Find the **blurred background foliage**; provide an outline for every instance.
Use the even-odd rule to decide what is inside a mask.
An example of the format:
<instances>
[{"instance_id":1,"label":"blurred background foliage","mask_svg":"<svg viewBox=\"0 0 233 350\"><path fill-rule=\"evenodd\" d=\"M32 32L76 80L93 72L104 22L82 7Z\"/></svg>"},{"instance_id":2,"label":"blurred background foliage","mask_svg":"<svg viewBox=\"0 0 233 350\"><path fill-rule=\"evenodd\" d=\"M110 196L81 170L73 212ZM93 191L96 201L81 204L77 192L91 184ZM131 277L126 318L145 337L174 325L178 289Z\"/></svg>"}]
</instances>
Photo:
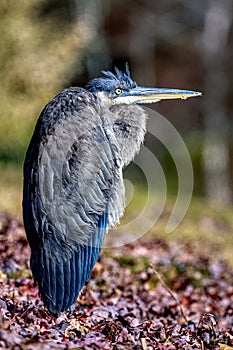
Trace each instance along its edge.
<instances>
[{"instance_id":1,"label":"blurred background foliage","mask_svg":"<svg viewBox=\"0 0 233 350\"><path fill-rule=\"evenodd\" d=\"M232 193L233 161L232 121L233 51L233 0L127 0L123 1L107 0L0 0L0 83L1 106L0 129L0 209L20 216L22 185L22 165L27 147L37 119L44 106L56 93L71 85L83 86L89 79L99 75L102 69L112 69L115 65L124 69L125 61L129 62L133 78L141 85L182 88L203 91L205 98L186 101L168 101L152 106L156 110L168 118L184 138L192 158L195 178L194 197L194 213L199 208L200 215L207 210L207 201L220 208L227 206L226 215L222 220L227 222L227 231L232 228L229 213L233 199ZM147 135L146 144L152 149L162 165L166 174L170 197L175 196L177 189L177 177L175 165L165 148ZM140 183L140 175L132 166L127 171L134 180ZM216 210L211 207L210 216L216 215ZM211 228L218 231L218 223Z\"/></svg>"}]
</instances>

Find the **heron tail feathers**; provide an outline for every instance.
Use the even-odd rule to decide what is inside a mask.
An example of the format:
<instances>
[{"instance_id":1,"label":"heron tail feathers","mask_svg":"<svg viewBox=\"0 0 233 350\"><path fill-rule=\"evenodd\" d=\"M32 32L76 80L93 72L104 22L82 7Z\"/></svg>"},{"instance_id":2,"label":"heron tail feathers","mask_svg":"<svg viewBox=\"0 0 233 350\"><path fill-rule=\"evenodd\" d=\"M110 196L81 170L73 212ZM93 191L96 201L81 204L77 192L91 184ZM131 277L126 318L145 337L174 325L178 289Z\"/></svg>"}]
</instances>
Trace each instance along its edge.
<instances>
[{"instance_id":1,"label":"heron tail feathers","mask_svg":"<svg viewBox=\"0 0 233 350\"><path fill-rule=\"evenodd\" d=\"M93 268L98 258L102 248L108 220L108 213L103 213L94 232L90 237L88 244L83 245L79 245L77 249L72 249L70 255L62 254L62 247L60 252L60 256L56 256L51 249L43 247L36 252L32 252L31 261L31 267L35 281L38 282L40 293L44 302L44 303L52 314L57 314L66 310L73 304L74 304L81 290L90 276Z\"/></svg>"}]
</instances>

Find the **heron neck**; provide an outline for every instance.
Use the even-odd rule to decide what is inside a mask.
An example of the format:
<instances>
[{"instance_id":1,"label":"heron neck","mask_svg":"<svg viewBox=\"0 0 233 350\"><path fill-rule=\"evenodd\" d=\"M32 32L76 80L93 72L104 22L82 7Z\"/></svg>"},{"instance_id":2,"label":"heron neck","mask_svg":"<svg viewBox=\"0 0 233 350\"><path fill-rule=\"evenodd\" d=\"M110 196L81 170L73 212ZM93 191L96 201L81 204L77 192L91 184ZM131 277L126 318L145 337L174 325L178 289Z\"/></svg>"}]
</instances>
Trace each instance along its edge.
<instances>
[{"instance_id":1,"label":"heron neck","mask_svg":"<svg viewBox=\"0 0 233 350\"><path fill-rule=\"evenodd\" d=\"M147 115L143 108L137 105L116 105L110 108L110 113L109 117L111 124L112 129L116 139L118 147L118 150L124 166L128 165L129 163L140 150L140 146L143 142L146 131L146 125Z\"/></svg>"}]
</instances>

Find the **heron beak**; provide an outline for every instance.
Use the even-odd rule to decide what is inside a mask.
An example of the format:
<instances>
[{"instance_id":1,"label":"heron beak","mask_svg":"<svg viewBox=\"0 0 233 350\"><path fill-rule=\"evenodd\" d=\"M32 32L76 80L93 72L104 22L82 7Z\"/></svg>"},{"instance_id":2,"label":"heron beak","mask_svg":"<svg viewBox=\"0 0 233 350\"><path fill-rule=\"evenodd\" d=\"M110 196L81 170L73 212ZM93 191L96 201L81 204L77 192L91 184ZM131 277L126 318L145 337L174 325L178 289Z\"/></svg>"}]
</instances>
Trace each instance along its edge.
<instances>
[{"instance_id":1,"label":"heron beak","mask_svg":"<svg viewBox=\"0 0 233 350\"><path fill-rule=\"evenodd\" d=\"M200 96L203 94L200 92L198 92L186 90L182 90L162 88L154 88L140 87L136 87L130 90L131 91L124 92L115 99L119 101L116 103L121 103L132 104L134 103L138 104L149 103L154 103L162 100L177 99L181 99L185 100L189 98L194 97Z\"/></svg>"}]
</instances>

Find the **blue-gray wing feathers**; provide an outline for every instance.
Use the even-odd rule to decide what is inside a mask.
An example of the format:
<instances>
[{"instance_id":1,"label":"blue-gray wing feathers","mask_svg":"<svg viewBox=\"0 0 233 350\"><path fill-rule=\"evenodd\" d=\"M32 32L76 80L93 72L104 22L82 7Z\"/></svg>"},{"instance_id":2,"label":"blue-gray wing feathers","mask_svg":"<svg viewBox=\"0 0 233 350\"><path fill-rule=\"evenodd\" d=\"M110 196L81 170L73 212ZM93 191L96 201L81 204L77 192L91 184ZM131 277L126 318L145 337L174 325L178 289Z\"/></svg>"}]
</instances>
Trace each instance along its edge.
<instances>
[{"instance_id":1,"label":"blue-gray wing feathers","mask_svg":"<svg viewBox=\"0 0 233 350\"><path fill-rule=\"evenodd\" d=\"M38 283L43 300L52 313L57 313L65 310L74 303L80 291L88 279L101 250L109 218L108 208L112 189L119 172L116 160L117 155L113 151L111 144L104 130L100 116L100 112L88 106L96 105L93 95L85 90L77 88L71 88L58 95L46 106L39 119L26 155L24 167L24 187L23 210L25 228L31 248L31 266L34 278Z\"/></svg>"}]
</instances>

